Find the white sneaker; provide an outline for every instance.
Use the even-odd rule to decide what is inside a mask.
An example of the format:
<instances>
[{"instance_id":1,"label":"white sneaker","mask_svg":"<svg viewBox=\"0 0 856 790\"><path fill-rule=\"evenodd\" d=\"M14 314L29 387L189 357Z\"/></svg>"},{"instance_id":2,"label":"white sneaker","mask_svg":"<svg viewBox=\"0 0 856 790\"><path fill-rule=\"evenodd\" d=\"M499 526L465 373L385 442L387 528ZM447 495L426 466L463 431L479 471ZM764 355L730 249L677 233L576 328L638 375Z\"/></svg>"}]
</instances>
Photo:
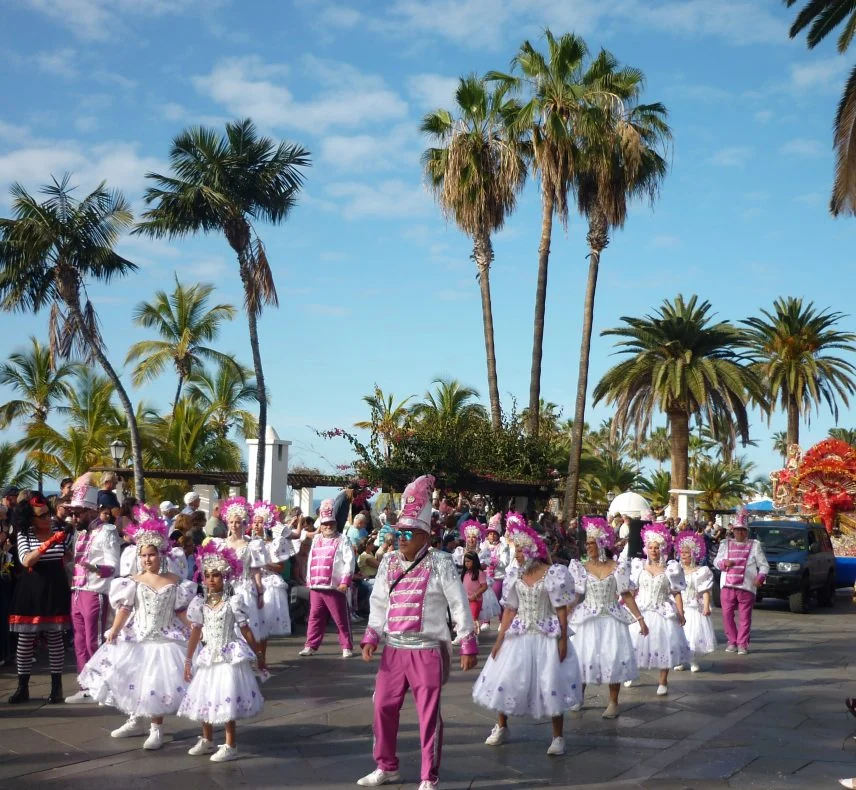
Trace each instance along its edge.
<instances>
[{"instance_id":1,"label":"white sneaker","mask_svg":"<svg viewBox=\"0 0 856 790\"><path fill-rule=\"evenodd\" d=\"M439 786L439 782L434 782L427 780L423 780L419 786L419 790L436 790Z\"/></svg>"},{"instance_id":2,"label":"white sneaker","mask_svg":"<svg viewBox=\"0 0 856 790\"><path fill-rule=\"evenodd\" d=\"M732 644L728 644L725 649L725 652L730 653L734 653L738 650L737 646Z\"/></svg>"},{"instance_id":3,"label":"white sneaker","mask_svg":"<svg viewBox=\"0 0 856 790\"><path fill-rule=\"evenodd\" d=\"M667 685L661 684L657 688L656 694L659 696L664 696L668 694L668 689Z\"/></svg>"},{"instance_id":4,"label":"white sneaker","mask_svg":"<svg viewBox=\"0 0 856 790\"><path fill-rule=\"evenodd\" d=\"M749 653L749 652L748 648L744 647L738 647L737 651L738 655L745 655Z\"/></svg>"},{"instance_id":5,"label":"white sneaker","mask_svg":"<svg viewBox=\"0 0 856 790\"><path fill-rule=\"evenodd\" d=\"M357 780L356 785L366 787L376 787L391 783L400 782L400 773L397 771L386 772L378 768L371 773Z\"/></svg>"},{"instance_id":6,"label":"white sneaker","mask_svg":"<svg viewBox=\"0 0 856 790\"><path fill-rule=\"evenodd\" d=\"M451 644L456 646L461 644L462 638L462 636L458 635L452 640Z\"/></svg>"},{"instance_id":7,"label":"white sneaker","mask_svg":"<svg viewBox=\"0 0 856 790\"><path fill-rule=\"evenodd\" d=\"M491 732L485 741L485 744L491 746L498 746L506 742L509 737L509 732L508 727L502 727L498 724L495 724Z\"/></svg>"},{"instance_id":8,"label":"white sneaker","mask_svg":"<svg viewBox=\"0 0 856 790\"><path fill-rule=\"evenodd\" d=\"M700 667L697 663L692 663L690 667L690 671L694 673L699 672L701 668Z\"/></svg>"},{"instance_id":9,"label":"white sneaker","mask_svg":"<svg viewBox=\"0 0 856 790\"><path fill-rule=\"evenodd\" d=\"M157 750L161 748L163 744L161 729L159 725L152 725L150 731L148 738L144 742L142 748L146 750Z\"/></svg>"},{"instance_id":10,"label":"white sneaker","mask_svg":"<svg viewBox=\"0 0 856 790\"><path fill-rule=\"evenodd\" d=\"M626 688L630 688L633 684L633 680L632 679L624 682L623 685Z\"/></svg>"},{"instance_id":11,"label":"white sneaker","mask_svg":"<svg viewBox=\"0 0 856 790\"><path fill-rule=\"evenodd\" d=\"M682 663L673 667L673 671L684 671L685 667Z\"/></svg>"},{"instance_id":12,"label":"white sneaker","mask_svg":"<svg viewBox=\"0 0 856 790\"><path fill-rule=\"evenodd\" d=\"M582 707L582 703L580 702L581 703L576 703L570 707L570 711L574 712L578 712L580 711Z\"/></svg>"},{"instance_id":13,"label":"white sneaker","mask_svg":"<svg viewBox=\"0 0 856 790\"><path fill-rule=\"evenodd\" d=\"M210 756L210 761L215 762L226 762L238 759L238 752L236 747L232 747L226 744L224 744L219 747L215 753Z\"/></svg>"},{"instance_id":14,"label":"white sneaker","mask_svg":"<svg viewBox=\"0 0 856 790\"><path fill-rule=\"evenodd\" d=\"M307 646L302 649L298 654L298 655L302 657L314 656L317 651Z\"/></svg>"},{"instance_id":15,"label":"white sneaker","mask_svg":"<svg viewBox=\"0 0 856 790\"><path fill-rule=\"evenodd\" d=\"M148 726L145 720L139 717L131 716L123 725L111 732L111 737L119 739L120 738L132 737L142 735L148 732Z\"/></svg>"},{"instance_id":16,"label":"white sneaker","mask_svg":"<svg viewBox=\"0 0 856 790\"><path fill-rule=\"evenodd\" d=\"M486 632L490 631L490 623L488 622L484 622L486 623L481 623L479 628L480 632Z\"/></svg>"},{"instance_id":17,"label":"white sneaker","mask_svg":"<svg viewBox=\"0 0 856 790\"><path fill-rule=\"evenodd\" d=\"M547 754L553 756L560 756L565 754L566 750L565 740L564 737L554 737L547 751Z\"/></svg>"},{"instance_id":18,"label":"white sneaker","mask_svg":"<svg viewBox=\"0 0 856 790\"><path fill-rule=\"evenodd\" d=\"M81 689L74 694L65 698L65 704L74 704L93 703L94 701L87 691Z\"/></svg>"},{"instance_id":19,"label":"white sneaker","mask_svg":"<svg viewBox=\"0 0 856 790\"><path fill-rule=\"evenodd\" d=\"M192 747L188 750L188 754L192 756L198 756L210 754L216 751L217 748L213 742L202 737L199 737L196 745Z\"/></svg>"},{"instance_id":20,"label":"white sneaker","mask_svg":"<svg viewBox=\"0 0 856 790\"><path fill-rule=\"evenodd\" d=\"M353 657L353 651L349 649L343 649L342 652L342 658L345 659Z\"/></svg>"}]
</instances>

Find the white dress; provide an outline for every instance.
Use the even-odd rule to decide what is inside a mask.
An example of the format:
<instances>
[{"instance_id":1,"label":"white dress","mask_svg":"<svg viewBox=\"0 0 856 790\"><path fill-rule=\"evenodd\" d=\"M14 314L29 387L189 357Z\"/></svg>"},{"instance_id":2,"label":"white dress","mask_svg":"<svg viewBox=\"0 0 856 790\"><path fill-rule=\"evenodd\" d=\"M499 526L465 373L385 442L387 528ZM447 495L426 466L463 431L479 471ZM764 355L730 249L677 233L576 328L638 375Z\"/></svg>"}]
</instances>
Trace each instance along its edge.
<instances>
[{"instance_id":1,"label":"white dress","mask_svg":"<svg viewBox=\"0 0 856 790\"><path fill-rule=\"evenodd\" d=\"M693 654L706 654L714 652L716 647L716 638L711 617L703 615L703 593L712 591L714 579L711 569L706 566L698 566L689 573L685 573L686 583L686 589L683 594L685 621L684 631L689 647Z\"/></svg>"},{"instance_id":2,"label":"white dress","mask_svg":"<svg viewBox=\"0 0 856 790\"><path fill-rule=\"evenodd\" d=\"M637 604L650 633L642 637L639 623L634 622L629 626L636 654L637 665L641 669L671 669L676 666L690 661L690 651L683 629L679 623L677 610L672 595L685 589L686 583L680 564L674 561L669 561L663 574L652 575L639 560L636 571L636 583L638 587Z\"/></svg>"},{"instance_id":3,"label":"white dress","mask_svg":"<svg viewBox=\"0 0 856 790\"><path fill-rule=\"evenodd\" d=\"M218 725L230 721L254 717L260 713L264 702L252 666L256 657L240 632L239 626L248 624L247 612L240 596L234 595L214 608L207 606L200 594L188 606L187 615L192 624L202 626L203 645L194 658L192 680L177 712L178 716L201 722Z\"/></svg>"},{"instance_id":4,"label":"white dress","mask_svg":"<svg viewBox=\"0 0 856 790\"><path fill-rule=\"evenodd\" d=\"M260 613L262 640L273 636L291 635L291 624L289 607L288 586L280 574L263 567L261 571L264 594L264 604ZM268 555L268 564L275 564L285 562L295 553L292 541L289 534L276 541L265 544L265 550Z\"/></svg>"},{"instance_id":5,"label":"white dress","mask_svg":"<svg viewBox=\"0 0 856 790\"><path fill-rule=\"evenodd\" d=\"M583 682L587 684L614 684L637 678L639 674L629 624L634 622L634 617L620 602L620 596L631 589L629 570L625 563L620 563L604 578L600 579L588 572L584 564L574 560L569 568L578 594L584 594L584 600L574 610L571 621L574 632L572 639L580 664Z\"/></svg>"},{"instance_id":6,"label":"white dress","mask_svg":"<svg viewBox=\"0 0 856 790\"><path fill-rule=\"evenodd\" d=\"M579 663L569 637L566 659L560 662L557 646L561 628L555 607L571 606L575 600L574 583L565 565L553 565L541 579L531 586L523 582L516 571L508 573L503 590L503 606L516 611L516 616L509 627L496 658L489 657L473 689L473 699L479 705L512 716L526 716L537 718L560 716L582 701L582 686Z\"/></svg>"},{"instance_id":7,"label":"white dress","mask_svg":"<svg viewBox=\"0 0 856 790\"><path fill-rule=\"evenodd\" d=\"M268 562L268 557L263 539L255 538L243 546L235 547L223 541L224 545L232 547L243 566L241 576L233 582L233 592L240 597L248 617L247 624L253 633L254 638L258 641L266 638L264 628L262 610L258 605L258 591L255 583L253 570L264 567Z\"/></svg>"},{"instance_id":8,"label":"white dress","mask_svg":"<svg viewBox=\"0 0 856 790\"><path fill-rule=\"evenodd\" d=\"M488 588L482 596L482 606L479 617L480 622L485 623L496 617L500 617L502 613L502 608L493 588L494 583L504 578L509 548L504 543L491 544L485 540L481 545L479 553L482 568L486 574Z\"/></svg>"},{"instance_id":9,"label":"white dress","mask_svg":"<svg viewBox=\"0 0 856 790\"><path fill-rule=\"evenodd\" d=\"M186 581L171 583L157 590L129 577L115 579L111 584L109 598L114 608L133 608L133 613L114 643L104 643L89 660L79 676L80 686L86 689L95 701L117 708L127 715L155 717L176 712L185 694L184 668L188 631L175 614L185 609L196 593L196 584Z\"/></svg>"}]
</instances>

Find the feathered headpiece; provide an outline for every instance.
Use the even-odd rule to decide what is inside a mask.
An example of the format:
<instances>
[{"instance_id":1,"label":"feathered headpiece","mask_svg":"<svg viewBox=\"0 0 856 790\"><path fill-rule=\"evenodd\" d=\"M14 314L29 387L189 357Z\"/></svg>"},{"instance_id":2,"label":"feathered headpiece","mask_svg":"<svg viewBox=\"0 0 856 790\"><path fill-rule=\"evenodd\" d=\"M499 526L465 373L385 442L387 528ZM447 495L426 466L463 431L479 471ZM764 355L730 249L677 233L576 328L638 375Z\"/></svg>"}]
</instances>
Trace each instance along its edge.
<instances>
[{"instance_id":1,"label":"feathered headpiece","mask_svg":"<svg viewBox=\"0 0 856 790\"><path fill-rule=\"evenodd\" d=\"M684 546L688 546L690 550L692 558L697 565L703 562L706 555L707 549L704 539L700 534L693 530L683 530L676 535L675 540L676 551L679 553Z\"/></svg>"},{"instance_id":2,"label":"feathered headpiece","mask_svg":"<svg viewBox=\"0 0 856 790\"><path fill-rule=\"evenodd\" d=\"M661 548L661 557L663 561L670 550L672 545L672 537L669 529L665 524L647 524L641 531L641 535L643 543L643 552L647 555L647 546L652 543L659 543Z\"/></svg>"},{"instance_id":3,"label":"feathered headpiece","mask_svg":"<svg viewBox=\"0 0 856 790\"><path fill-rule=\"evenodd\" d=\"M744 507L739 508L737 511L735 517L732 523L732 527L748 527L749 511Z\"/></svg>"},{"instance_id":4,"label":"feathered headpiece","mask_svg":"<svg viewBox=\"0 0 856 790\"><path fill-rule=\"evenodd\" d=\"M490 519L486 531L488 532L492 531L497 533L498 535L501 534L502 522L502 516L501 512L496 512Z\"/></svg>"},{"instance_id":5,"label":"feathered headpiece","mask_svg":"<svg viewBox=\"0 0 856 790\"><path fill-rule=\"evenodd\" d=\"M125 536L136 545L138 555L144 546L155 546L160 554L165 554L169 549L169 528L167 522L162 519L149 517L137 524L132 524L125 528Z\"/></svg>"},{"instance_id":6,"label":"feathered headpiece","mask_svg":"<svg viewBox=\"0 0 856 790\"><path fill-rule=\"evenodd\" d=\"M517 513L507 513L506 518L507 536L515 547L520 548L527 559L539 559L547 562L548 552L546 544L542 537L526 523L526 519Z\"/></svg>"},{"instance_id":7,"label":"feathered headpiece","mask_svg":"<svg viewBox=\"0 0 856 790\"><path fill-rule=\"evenodd\" d=\"M226 578L233 578L240 575L242 571L242 564L233 550L220 541L211 540L197 550L198 561L203 571L208 570L217 570Z\"/></svg>"},{"instance_id":8,"label":"feathered headpiece","mask_svg":"<svg viewBox=\"0 0 856 790\"><path fill-rule=\"evenodd\" d=\"M261 516L263 519L264 528L269 528L276 522L277 508L271 502L262 500L254 503L251 508L251 521L255 520L256 516Z\"/></svg>"},{"instance_id":9,"label":"feathered headpiece","mask_svg":"<svg viewBox=\"0 0 856 790\"><path fill-rule=\"evenodd\" d=\"M238 517L242 522L246 522L249 517L250 509L247 500L242 496L226 498L220 508L221 517L227 524L234 517Z\"/></svg>"},{"instance_id":10,"label":"feathered headpiece","mask_svg":"<svg viewBox=\"0 0 856 790\"><path fill-rule=\"evenodd\" d=\"M401 499L402 506L397 522L400 527L407 527L431 533L432 500L432 495L436 479L430 475L421 475L406 486Z\"/></svg>"},{"instance_id":11,"label":"feathered headpiece","mask_svg":"<svg viewBox=\"0 0 856 790\"><path fill-rule=\"evenodd\" d=\"M319 510L320 525L329 524L337 524L334 511L334 499L325 499L321 504Z\"/></svg>"},{"instance_id":12,"label":"feathered headpiece","mask_svg":"<svg viewBox=\"0 0 856 790\"><path fill-rule=\"evenodd\" d=\"M460 530L462 536L466 539L474 538L479 541L483 540L486 534L486 531L481 523L473 519L470 519L463 523Z\"/></svg>"},{"instance_id":13,"label":"feathered headpiece","mask_svg":"<svg viewBox=\"0 0 856 790\"><path fill-rule=\"evenodd\" d=\"M599 552L599 558L601 562L605 560L606 556L605 551L614 547L616 537L613 529L603 517L582 517L582 526L586 533L587 540L594 540L598 546Z\"/></svg>"}]
</instances>

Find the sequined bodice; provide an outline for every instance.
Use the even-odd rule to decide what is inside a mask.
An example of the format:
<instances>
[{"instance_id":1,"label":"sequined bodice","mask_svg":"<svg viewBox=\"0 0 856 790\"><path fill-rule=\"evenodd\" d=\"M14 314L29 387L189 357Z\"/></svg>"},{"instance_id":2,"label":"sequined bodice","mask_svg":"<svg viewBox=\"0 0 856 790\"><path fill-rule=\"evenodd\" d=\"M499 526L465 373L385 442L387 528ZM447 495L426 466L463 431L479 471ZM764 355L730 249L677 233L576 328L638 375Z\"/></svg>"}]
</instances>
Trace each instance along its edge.
<instances>
[{"instance_id":1,"label":"sequined bodice","mask_svg":"<svg viewBox=\"0 0 856 790\"><path fill-rule=\"evenodd\" d=\"M169 626L175 614L176 603L177 585L171 583L157 591L145 584L139 583L136 588L136 604L134 618L134 625L138 638L142 640L152 637Z\"/></svg>"},{"instance_id":2,"label":"sequined bodice","mask_svg":"<svg viewBox=\"0 0 856 790\"><path fill-rule=\"evenodd\" d=\"M219 655L228 642L234 638L235 616L227 601L215 608L211 608L206 605L204 611L203 637L206 645L215 657Z\"/></svg>"},{"instance_id":3,"label":"sequined bodice","mask_svg":"<svg viewBox=\"0 0 856 790\"><path fill-rule=\"evenodd\" d=\"M640 609L653 608L669 602L671 595L671 583L666 573L663 573L655 576L651 574L647 570L643 570L639 575L639 587L638 604Z\"/></svg>"},{"instance_id":4,"label":"sequined bodice","mask_svg":"<svg viewBox=\"0 0 856 790\"><path fill-rule=\"evenodd\" d=\"M517 617L524 626L527 632L535 633L540 630L539 623L553 617L555 613L544 585L544 576L531 586L527 585L521 580L517 580L517 591L519 602Z\"/></svg>"},{"instance_id":5,"label":"sequined bodice","mask_svg":"<svg viewBox=\"0 0 856 790\"><path fill-rule=\"evenodd\" d=\"M610 615L608 609L616 604L618 596L616 580L614 574L611 573L602 579L600 579L589 573L586 582L586 602L596 611L599 616Z\"/></svg>"}]
</instances>

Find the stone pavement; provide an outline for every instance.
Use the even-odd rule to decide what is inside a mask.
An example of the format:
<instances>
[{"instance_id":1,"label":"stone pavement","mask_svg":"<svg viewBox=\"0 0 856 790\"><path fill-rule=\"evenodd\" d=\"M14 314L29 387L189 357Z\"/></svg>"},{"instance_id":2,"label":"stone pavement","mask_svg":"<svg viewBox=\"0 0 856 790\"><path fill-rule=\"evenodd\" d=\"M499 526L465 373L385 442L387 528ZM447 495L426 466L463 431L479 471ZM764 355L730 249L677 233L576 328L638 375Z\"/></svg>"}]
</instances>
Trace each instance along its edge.
<instances>
[{"instance_id":1,"label":"stone pavement","mask_svg":"<svg viewBox=\"0 0 856 790\"><path fill-rule=\"evenodd\" d=\"M856 694L852 659L856 606L842 593L833 610L813 609L810 615L791 615L783 603L768 601L755 610L755 635L751 655L740 657L720 651L704 663L702 674L671 673L668 698L655 697L655 673L644 672L640 687L621 690L622 715L612 722L601 719L606 694L593 688L581 713L567 716L568 754L561 759L546 757L550 725L512 721L513 742L496 750L482 745L492 723L492 715L470 703L470 689L476 675L455 671L444 693L445 745L441 787L451 790L559 787L683 789L754 788L833 788L838 777L856 775L856 722L844 709L843 698ZM169 717L164 728L168 742L160 752L148 753L139 749L142 739L112 740L107 733L123 721L119 714L96 706L49 706L43 703L48 684L43 665L34 673L31 704L15 707L4 704L16 681L12 667L0 673L0 788L43 787L190 790L208 783L214 788L249 786L257 788L291 787L319 790L354 788L354 779L372 770L370 721L373 668L358 659L342 660L332 632L316 658L299 659L300 637L278 640L269 651L274 675L263 687L267 702L261 718L237 728L241 760L221 765L185 755L198 733L195 724ZM409 702L403 711L400 750L405 788L418 784L418 741L414 708ZM65 690L75 691L70 659Z\"/></svg>"}]
</instances>

